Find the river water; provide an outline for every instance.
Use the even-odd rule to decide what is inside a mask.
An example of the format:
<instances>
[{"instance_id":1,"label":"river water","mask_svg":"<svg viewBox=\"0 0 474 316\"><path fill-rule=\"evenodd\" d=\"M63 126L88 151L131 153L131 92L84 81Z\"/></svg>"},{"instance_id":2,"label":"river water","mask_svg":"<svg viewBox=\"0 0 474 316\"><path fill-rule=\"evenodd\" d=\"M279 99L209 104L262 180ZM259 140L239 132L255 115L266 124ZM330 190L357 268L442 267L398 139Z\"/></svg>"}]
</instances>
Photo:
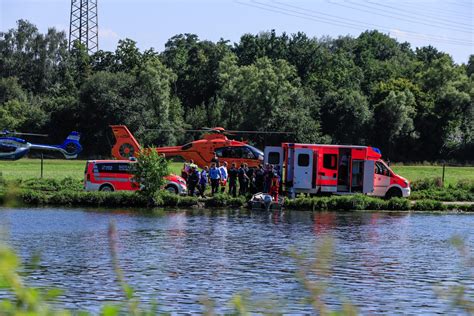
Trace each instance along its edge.
<instances>
[{"instance_id":1,"label":"river water","mask_svg":"<svg viewBox=\"0 0 474 316\"><path fill-rule=\"evenodd\" d=\"M128 283L133 287L144 306L156 301L160 311L199 313L203 311L202 298L206 297L213 301L219 313L229 312L232 308L229 302L235 294L243 294L258 302L251 310L258 312L268 308L288 313L310 313L313 309L302 300L309 295L295 276L297 266L288 251L294 250L305 254L306 261L321 257L323 253L315 249L328 238L333 241L333 262L325 301L329 308L337 309L344 300L350 301L363 314L415 314L458 313L434 292L436 287L462 284L474 291L473 271L463 263L460 255L449 240L455 235L465 239L465 244L474 249L474 215L459 214L357 212L340 213L332 212L285 212L281 213L251 212L237 210L219 211L171 211L141 212L126 210L107 211L84 209L14 209L0 208L0 228L6 232L0 238L7 242L26 260L36 253L41 255L41 264L26 277L27 284L34 286L56 287L66 290L59 299L64 307L77 310L85 310L95 313L107 302L121 302L123 297L116 281L110 253L108 230L110 221L116 222L120 266ZM307 277L313 280L321 280L312 274Z\"/></svg>"}]
</instances>

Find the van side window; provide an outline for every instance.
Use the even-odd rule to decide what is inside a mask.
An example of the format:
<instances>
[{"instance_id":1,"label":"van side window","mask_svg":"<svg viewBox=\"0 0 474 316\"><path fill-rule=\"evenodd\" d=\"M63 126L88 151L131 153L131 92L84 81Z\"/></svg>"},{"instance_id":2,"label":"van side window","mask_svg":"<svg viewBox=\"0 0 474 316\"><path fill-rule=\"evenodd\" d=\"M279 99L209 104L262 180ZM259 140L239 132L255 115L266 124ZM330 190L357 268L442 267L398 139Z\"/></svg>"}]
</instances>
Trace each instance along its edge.
<instances>
[{"instance_id":1,"label":"van side window","mask_svg":"<svg viewBox=\"0 0 474 316\"><path fill-rule=\"evenodd\" d=\"M99 173L125 173L125 174L130 172L130 164L126 163L102 163L100 164L96 164L97 169Z\"/></svg>"},{"instance_id":2,"label":"van side window","mask_svg":"<svg viewBox=\"0 0 474 316\"><path fill-rule=\"evenodd\" d=\"M337 170L337 155L335 154L324 154L323 157L323 166L326 170L327 169Z\"/></svg>"},{"instance_id":3,"label":"van side window","mask_svg":"<svg viewBox=\"0 0 474 316\"><path fill-rule=\"evenodd\" d=\"M375 173L380 175L389 176L390 176L390 172L386 166L382 163L377 161L375 164Z\"/></svg>"}]
</instances>

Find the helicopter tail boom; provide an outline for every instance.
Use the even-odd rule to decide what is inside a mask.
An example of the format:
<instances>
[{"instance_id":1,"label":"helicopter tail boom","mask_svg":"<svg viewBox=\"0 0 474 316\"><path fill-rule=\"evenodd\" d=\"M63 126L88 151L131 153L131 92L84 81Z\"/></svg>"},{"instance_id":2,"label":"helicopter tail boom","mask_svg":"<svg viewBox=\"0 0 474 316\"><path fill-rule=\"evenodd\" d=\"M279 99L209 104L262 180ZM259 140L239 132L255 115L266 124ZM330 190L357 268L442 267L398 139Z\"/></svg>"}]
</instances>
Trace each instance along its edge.
<instances>
[{"instance_id":1,"label":"helicopter tail boom","mask_svg":"<svg viewBox=\"0 0 474 316\"><path fill-rule=\"evenodd\" d=\"M139 144L132 134L125 125L111 125L112 130L116 140L116 142L112 149L112 155L117 159L128 159L135 156L141 148Z\"/></svg>"},{"instance_id":2,"label":"helicopter tail boom","mask_svg":"<svg viewBox=\"0 0 474 316\"><path fill-rule=\"evenodd\" d=\"M66 139L61 145L55 145L35 144L31 144L30 148L34 150L55 151L59 151L64 155L66 159L75 159L82 150L82 147L79 142L80 138L80 134L77 132L71 132Z\"/></svg>"}]
</instances>

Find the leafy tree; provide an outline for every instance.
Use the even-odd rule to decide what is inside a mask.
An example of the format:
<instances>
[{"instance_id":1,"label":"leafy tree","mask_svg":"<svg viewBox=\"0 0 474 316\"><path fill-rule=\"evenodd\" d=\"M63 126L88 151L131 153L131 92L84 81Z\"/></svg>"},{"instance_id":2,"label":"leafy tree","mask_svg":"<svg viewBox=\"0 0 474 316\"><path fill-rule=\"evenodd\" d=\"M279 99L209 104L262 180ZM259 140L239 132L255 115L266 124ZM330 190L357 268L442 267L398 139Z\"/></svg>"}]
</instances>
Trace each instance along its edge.
<instances>
[{"instance_id":1,"label":"leafy tree","mask_svg":"<svg viewBox=\"0 0 474 316\"><path fill-rule=\"evenodd\" d=\"M407 90L403 92L390 91L386 98L376 105L374 111L374 134L378 144L386 153L387 157L393 157L394 149L394 144L397 139L408 136L414 136L414 129L413 118L416 112L415 107L415 99L413 95L410 91Z\"/></svg>"},{"instance_id":2,"label":"leafy tree","mask_svg":"<svg viewBox=\"0 0 474 316\"><path fill-rule=\"evenodd\" d=\"M164 65L171 69L177 76L175 93L179 98L185 112L190 120L195 122L189 114L193 108L203 105L207 108L212 108L212 104L213 100L216 96L218 88L218 73L219 63L230 51L227 41L222 40L216 43L208 41L200 41L196 35L192 34L182 34L172 37L165 45L165 50L161 55ZM193 127L200 128L201 126L191 124Z\"/></svg>"},{"instance_id":3,"label":"leafy tree","mask_svg":"<svg viewBox=\"0 0 474 316\"><path fill-rule=\"evenodd\" d=\"M372 114L370 110L367 98L356 90L345 90L341 89L333 92L330 92L323 98L321 108L321 115L322 129L324 133L332 136L334 143L349 143L362 144L366 141L367 129L372 118Z\"/></svg>"},{"instance_id":4,"label":"leafy tree","mask_svg":"<svg viewBox=\"0 0 474 316\"><path fill-rule=\"evenodd\" d=\"M171 145L177 142L177 136L183 124L183 115L180 102L172 93L172 87L176 80L176 75L162 64L157 57L144 63L136 73L135 98L137 110L134 116L127 118L131 125L137 127L138 135L143 135L145 143L157 143L161 145ZM147 134L145 130L151 130Z\"/></svg>"},{"instance_id":5,"label":"leafy tree","mask_svg":"<svg viewBox=\"0 0 474 316\"><path fill-rule=\"evenodd\" d=\"M58 73L65 62L67 58L67 40L64 32L58 32L54 28L50 28L46 34L39 33L37 27L25 20L18 20L16 29L10 29L9 31L0 33L0 77L17 77L24 88L35 93L47 93L50 88L57 84L61 84Z\"/></svg>"},{"instance_id":6,"label":"leafy tree","mask_svg":"<svg viewBox=\"0 0 474 316\"><path fill-rule=\"evenodd\" d=\"M474 72L474 54L472 54L469 56L469 60L466 67L466 73L468 77L472 77L471 76Z\"/></svg>"},{"instance_id":7,"label":"leafy tree","mask_svg":"<svg viewBox=\"0 0 474 316\"><path fill-rule=\"evenodd\" d=\"M128 124L130 120L139 115L140 107L135 107L135 79L133 75L121 72L116 73L102 72L95 73L85 82L81 88L79 96L79 103L77 109L80 131L83 135L84 144L87 149L96 155L110 155L110 148L102 144L108 144L113 145L109 137L110 129L109 125L116 124ZM132 130L136 126L131 126Z\"/></svg>"},{"instance_id":8,"label":"leafy tree","mask_svg":"<svg viewBox=\"0 0 474 316\"><path fill-rule=\"evenodd\" d=\"M283 60L271 61L268 57L259 58L254 65L244 66L238 66L236 56L228 55L221 64L220 73L221 93L219 97L222 99L224 110L221 115L223 123L230 128L246 130L273 131L284 130L295 132L299 135L314 135L319 136L319 124L313 124L312 117L309 112L308 104L302 101L300 91L301 87L299 79L294 68ZM311 133L307 133L309 127L313 127ZM261 145L264 140L260 137L259 141Z\"/></svg>"},{"instance_id":9,"label":"leafy tree","mask_svg":"<svg viewBox=\"0 0 474 316\"><path fill-rule=\"evenodd\" d=\"M137 155L137 162L133 166L134 181L135 181L139 184L141 189L139 192L151 198L161 187L164 183L164 176L169 174L168 162L166 158L159 154L152 148L142 148Z\"/></svg>"}]
</instances>

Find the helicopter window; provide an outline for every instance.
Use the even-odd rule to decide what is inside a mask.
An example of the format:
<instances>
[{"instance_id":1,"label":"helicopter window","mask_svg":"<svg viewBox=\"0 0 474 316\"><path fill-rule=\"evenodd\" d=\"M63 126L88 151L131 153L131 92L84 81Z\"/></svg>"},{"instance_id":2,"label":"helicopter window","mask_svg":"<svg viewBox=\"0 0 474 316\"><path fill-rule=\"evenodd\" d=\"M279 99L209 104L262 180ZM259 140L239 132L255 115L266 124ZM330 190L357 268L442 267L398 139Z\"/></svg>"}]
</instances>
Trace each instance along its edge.
<instances>
[{"instance_id":1,"label":"helicopter window","mask_svg":"<svg viewBox=\"0 0 474 316\"><path fill-rule=\"evenodd\" d=\"M5 153L10 153L16 151L16 148L12 146L4 146L0 145L0 152Z\"/></svg>"},{"instance_id":2,"label":"helicopter window","mask_svg":"<svg viewBox=\"0 0 474 316\"><path fill-rule=\"evenodd\" d=\"M249 159L259 159L263 160L264 153L258 149L254 147L247 145L248 146L244 146L248 149L253 153L253 157Z\"/></svg>"},{"instance_id":3,"label":"helicopter window","mask_svg":"<svg viewBox=\"0 0 474 316\"><path fill-rule=\"evenodd\" d=\"M245 146L239 147L231 146L229 147L225 147L219 148L215 150L216 154L219 158L226 158L249 159L257 159L260 154L263 158L263 153L259 152L257 149L250 146Z\"/></svg>"},{"instance_id":4,"label":"helicopter window","mask_svg":"<svg viewBox=\"0 0 474 316\"><path fill-rule=\"evenodd\" d=\"M215 152L218 158L219 157L221 158L226 157L228 148L226 147L221 148L215 149Z\"/></svg>"},{"instance_id":5,"label":"helicopter window","mask_svg":"<svg viewBox=\"0 0 474 316\"><path fill-rule=\"evenodd\" d=\"M181 148L181 150L186 150L192 147L192 143L190 143L183 145Z\"/></svg>"},{"instance_id":6,"label":"helicopter window","mask_svg":"<svg viewBox=\"0 0 474 316\"><path fill-rule=\"evenodd\" d=\"M251 148L245 147L240 148L242 149L242 155L241 157L245 159L254 159L256 158L254 154L250 149Z\"/></svg>"},{"instance_id":7,"label":"helicopter window","mask_svg":"<svg viewBox=\"0 0 474 316\"><path fill-rule=\"evenodd\" d=\"M240 147L233 147L229 148L229 153L228 157L233 158L242 158L242 148Z\"/></svg>"}]
</instances>

